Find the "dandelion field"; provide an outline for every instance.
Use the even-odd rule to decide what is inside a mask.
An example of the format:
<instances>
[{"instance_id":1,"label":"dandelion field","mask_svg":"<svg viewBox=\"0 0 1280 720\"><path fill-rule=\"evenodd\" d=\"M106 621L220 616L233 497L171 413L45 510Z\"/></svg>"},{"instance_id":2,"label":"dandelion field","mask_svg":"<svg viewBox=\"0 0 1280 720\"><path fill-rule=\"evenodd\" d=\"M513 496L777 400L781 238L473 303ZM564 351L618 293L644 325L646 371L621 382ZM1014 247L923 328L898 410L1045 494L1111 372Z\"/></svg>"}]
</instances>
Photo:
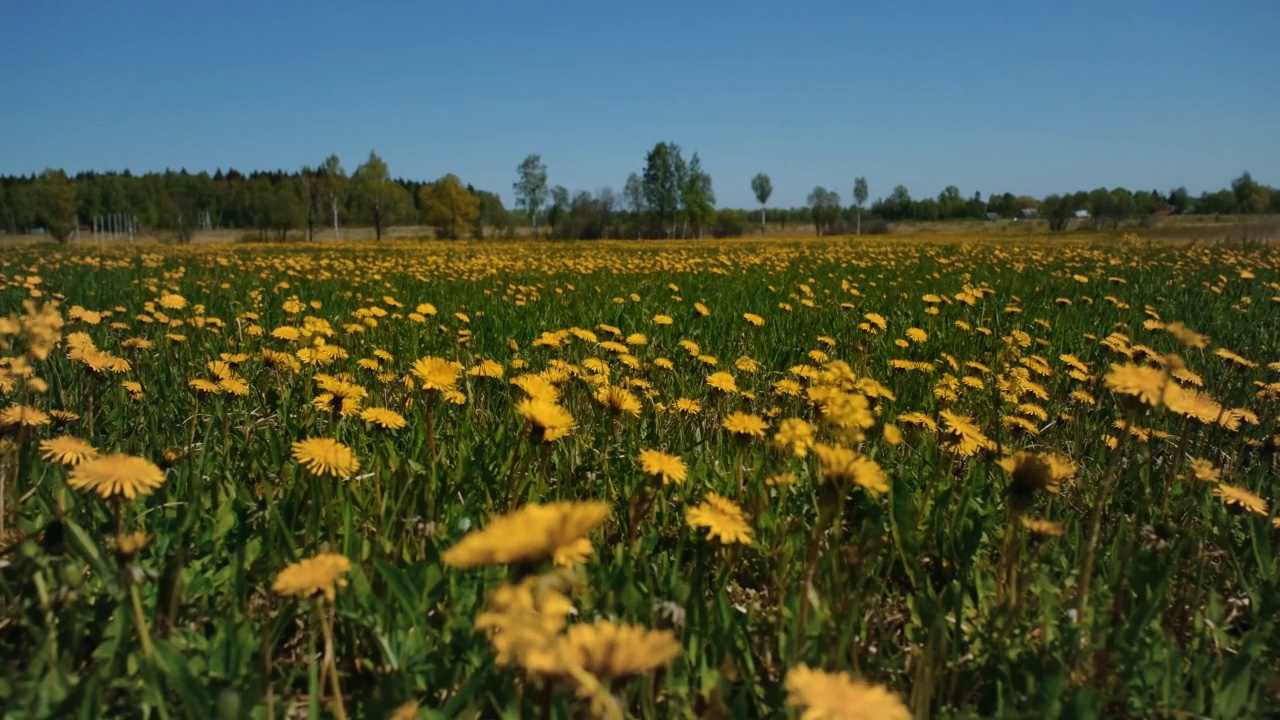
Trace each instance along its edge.
<instances>
[{"instance_id":1,"label":"dandelion field","mask_svg":"<svg viewBox=\"0 0 1280 720\"><path fill-rule=\"evenodd\" d=\"M699 243L330 244L307 246L12 246L0 256L0 705L6 717L619 717L674 718L1263 717L1280 711L1280 520L1276 514L1280 387L1280 253L1274 246L1159 243L1128 236L1111 242L905 239Z\"/></svg>"}]
</instances>

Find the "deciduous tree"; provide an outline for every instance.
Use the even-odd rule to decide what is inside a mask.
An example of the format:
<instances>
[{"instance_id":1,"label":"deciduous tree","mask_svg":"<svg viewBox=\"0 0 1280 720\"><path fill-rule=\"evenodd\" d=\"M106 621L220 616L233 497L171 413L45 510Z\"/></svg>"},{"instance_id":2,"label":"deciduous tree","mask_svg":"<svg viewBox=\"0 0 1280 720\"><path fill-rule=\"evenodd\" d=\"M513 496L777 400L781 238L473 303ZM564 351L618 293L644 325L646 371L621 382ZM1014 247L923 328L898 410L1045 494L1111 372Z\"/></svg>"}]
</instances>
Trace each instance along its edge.
<instances>
[{"instance_id":1,"label":"deciduous tree","mask_svg":"<svg viewBox=\"0 0 1280 720\"><path fill-rule=\"evenodd\" d=\"M513 185L516 198L516 206L527 211L530 217L534 236L537 237L537 214L539 210L546 201L548 192L547 185L547 169L539 154L529 154L520 164L517 168L518 179Z\"/></svg>"},{"instance_id":2,"label":"deciduous tree","mask_svg":"<svg viewBox=\"0 0 1280 720\"><path fill-rule=\"evenodd\" d=\"M854 203L857 210L857 217L856 221L857 227L857 234L860 235L861 229L861 211L869 196L868 184L865 177L861 176L855 179L853 190Z\"/></svg>"},{"instance_id":3,"label":"deciduous tree","mask_svg":"<svg viewBox=\"0 0 1280 720\"><path fill-rule=\"evenodd\" d=\"M678 145L667 142L660 142L646 155L646 164L643 174L643 183L645 202L647 208L668 238L675 235L675 226L680 208L681 190L685 183L687 175L687 167Z\"/></svg>"},{"instance_id":4,"label":"deciduous tree","mask_svg":"<svg viewBox=\"0 0 1280 720\"><path fill-rule=\"evenodd\" d=\"M68 241L78 222L76 215L77 208L75 192L65 173L61 170L45 169L36 182L36 213L38 220L49 234L62 244Z\"/></svg>"},{"instance_id":5,"label":"deciduous tree","mask_svg":"<svg viewBox=\"0 0 1280 720\"><path fill-rule=\"evenodd\" d=\"M807 201L815 227L815 231L818 236L822 236L827 228L839 218L840 206L840 197L838 193L829 190L821 186L816 186L808 196Z\"/></svg>"},{"instance_id":6,"label":"deciduous tree","mask_svg":"<svg viewBox=\"0 0 1280 720\"><path fill-rule=\"evenodd\" d=\"M770 177L764 173L759 173L751 179L751 187L754 194L761 207L760 215L761 221L761 228L763 233L765 226L765 215L767 203L771 195L773 190Z\"/></svg>"},{"instance_id":7,"label":"deciduous tree","mask_svg":"<svg viewBox=\"0 0 1280 720\"><path fill-rule=\"evenodd\" d=\"M371 151L368 160L356 169L352 176L351 183L352 200L360 217L375 228L375 239L380 241L385 229L411 207L412 201L407 192L401 185L390 178L387 165L375 152Z\"/></svg>"},{"instance_id":8,"label":"deciduous tree","mask_svg":"<svg viewBox=\"0 0 1280 720\"><path fill-rule=\"evenodd\" d=\"M698 155L695 151L690 161L684 183L681 189L681 203L686 221L692 232L701 237L704 228L715 221L715 196L710 175L703 170Z\"/></svg>"},{"instance_id":9,"label":"deciduous tree","mask_svg":"<svg viewBox=\"0 0 1280 720\"><path fill-rule=\"evenodd\" d=\"M434 182L423 186L420 192L423 219L427 224L435 227L437 238L456 239L460 237L463 231L473 227L480 215L480 201L478 197L463 186L458 177L452 174L448 174Z\"/></svg>"}]
</instances>

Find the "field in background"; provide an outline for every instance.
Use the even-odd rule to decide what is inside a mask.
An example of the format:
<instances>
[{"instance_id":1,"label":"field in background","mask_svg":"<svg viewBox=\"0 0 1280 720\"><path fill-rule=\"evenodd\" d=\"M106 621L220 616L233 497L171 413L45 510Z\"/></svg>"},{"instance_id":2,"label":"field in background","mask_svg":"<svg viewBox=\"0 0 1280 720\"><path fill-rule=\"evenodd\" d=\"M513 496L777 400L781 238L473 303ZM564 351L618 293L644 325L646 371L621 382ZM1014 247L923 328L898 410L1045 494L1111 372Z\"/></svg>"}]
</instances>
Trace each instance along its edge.
<instances>
[{"instance_id":1,"label":"field in background","mask_svg":"<svg viewBox=\"0 0 1280 720\"><path fill-rule=\"evenodd\" d=\"M1007 226L939 226L889 237L574 243L494 242L13 246L0 255L0 476L0 706L24 715L286 717L775 717L863 712L866 717L1260 717L1280 712L1280 538L1276 453L1280 446L1280 249L1265 243L1161 243L1153 237L1241 241L1225 226L1176 222L1154 235L1021 236Z\"/></svg>"},{"instance_id":2,"label":"field in background","mask_svg":"<svg viewBox=\"0 0 1280 720\"><path fill-rule=\"evenodd\" d=\"M1137 233L1148 239L1215 242L1230 241L1262 241L1280 238L1280 216L1269 215L1247 216L1208 216L1190 215L1149 219L1146 223L1127 223L1119 227L1094 228L1091 220L1075 220L1065 233L1050 233L1046 220L894 222L887 237L916 236L935 236L975 238L1007 238L1035 241L1051 238L1067 238L1101 241L1120 238L1126 233ZM762 229L759 225L748 226L744 240L775 239L816 240L813 225L787 225L769 224ZM260 232L243 229L196 230L192 243L259 242ZM409 239L416 240L434 238L434 230L428 225L391 226L384 231L383 240ZM375 240L373 227L341 227L340 242L358 242ZM134 238L136 243L169 242L169 233L141 233ZM0 242L50 241L38 236L0 234ZM334 236L332 227L318 227L314 238L321 243L333 242ZM516 239L530 239L533 228L522 227L511 231ZM305 241L305 230L296 230L289 233L290 242ZM500 240L494 228L486 228L486 239ZM92 242L92 233L82 232L78 243ZM113 242L127 244L127 240L118 238ZM268 235L268 242L274 242L274 235ZM838 236L847 239L856 236Z\"/></svg>"}]
</instances>

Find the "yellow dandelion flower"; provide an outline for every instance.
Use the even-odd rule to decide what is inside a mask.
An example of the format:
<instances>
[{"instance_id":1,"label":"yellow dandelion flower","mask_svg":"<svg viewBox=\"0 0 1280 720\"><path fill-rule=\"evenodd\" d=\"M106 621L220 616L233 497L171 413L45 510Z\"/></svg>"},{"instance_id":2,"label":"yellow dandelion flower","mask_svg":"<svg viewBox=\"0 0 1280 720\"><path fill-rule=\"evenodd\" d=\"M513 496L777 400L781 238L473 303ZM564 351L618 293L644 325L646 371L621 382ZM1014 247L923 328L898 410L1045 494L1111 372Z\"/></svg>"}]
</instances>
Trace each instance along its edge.
<instances>
[{"instance_id":1,"label":"yellow dandelion flower","mask_svg":"<svg viewBox=\"0 0 1280 720\"><path fill-rule=\"evenodd\" d=\"M752 437L763 438L768 427L768 423L756 415L739 412L733 412L722 421L722 427L731 433L744 437Z\"/></svg>"},{"instance_id":2,"label":"yellow dandelion flower","mask_svg":"<svg viewBox=\"0 0 1280 720\"><path fill-rule=\"evenodd\" d=\"M664 485L672 483L683 483L687 477L687 468L684 462L680 457L668 454L657 450L646 449L641 451L638 457L638 461L644 473L652 476L661 478Z\"/></svg>"},{"instance_id":3,"label":"yellow dandelion flower","mask_svg":"<svg viewBox=\"0 0 1280 720\"><path fill-rule=\"evenodd\" d=\"M806 457L816 441L816 427L810 423L800 418L789 418L781 421L778 426L778 430L773 439L774 445L782 450L790 452L800 459Z\"/></svg>"},{"instance_id":4,"label":"yellow dandelion flower","mask_svg":"<svg viewBox=\"0 0 1280 720\"><path fill-rule=\"evenodd\" d=\"M97 449L83 439L70 436L62 436L54 438L42 440L39 445L41 459L69 466L74 466L99 455Z\"/></svg>"},{"instance_id":5,"label":"yellow dandelion flower","mask_svg":"<svg viewBox=\"0 0 1280 720\"><path fill-rule=\"evenodd\" d=\"M488 359L482 361L467 371L468 376L487 378L502 378L504 374L503 367L495 361Z\"/></svg>"},{"instance_id":6,"label":"yellow dandelion flower","mask_svg":"<svg viewBox=\"0 0 1280 720\"><path fill-rule=\"evenodd\" d=\"M552 442L568 435L574 426L575 420L570 412L553 401L547 399L534 397L520 401L516 406L516 412L532 424L535 431L535 437L539 437L543 442Z\"/></svg>"},{"instance_id":7,"label":"yellow dandelion flower","mask_svg":"<svg viewBox=\"0 0 1280 720\"><path fill-rule=\"evenodd\" d=\"M248 395L250 390L249 384L242 378L234 375L219 379L217 386L224 391L232 395L243 397Z\"/></svg>"},{"instance_id":8,"label":"yellow dandelion flower","mask_svg":"<svg viewBox=\"0 0 1280 720\"><path fill-rule=\"evenodd\" d=\"M472 567L482 565L536 562L547 558L565 560L567 555L582 556L581 542L586 539L586 535L602 523L609 513L609 504L596 501L528 504L512 513L492 518L483 529L471 532L442 555L443 562L452 567Z\"/></svg>"},{"instance_id":9,"label":"yellow dandelion flower","mask_svg":"<svg viewBox=\"0 0 1280 720\"><path fill-rule=\"evenodd\" d=\"M769 475L765 479L765 484L770 487L779 486L785 486L794 484L797 480L797 475L793 472L780 472Z\"/></svg>"},{"instance_id":10,"label":"yellow dandelion flower","mask_svg":"<svg viewBox=\"0 0 1280 720\"><path fill-rule=\"evenodd\" d=\"M159 305L164 308L170 310L180 310L188 306L188 301L181 295L170 293L164 293L159 300Z\"/></svg>"},{"instance_id":11,"label":"yellow dandelion flower","mask_svg":"<svg viewBox=\"0 0 1280 720\"><path fill-rule=\"evenodd\" d=\"M1153 407L1160 404L1167 380L1164 372L1156 368L1131 364L1113 365L1103 380L1109 389L1118 394L1134 397L1139 402Z\"/></svg>"},{"instance_id":12,"label":"yellow dandelion flower","mask_svg":"<svg viewBox=\"0 0 1280 720\"><path fill-rule=\"evenodd\" d=\"M881 466L873 460L849 448L828 445L819 443L814 446L814 452L819 461L823 479L834 482L855 484L874 494L880 494L889 491L887 475Z\"/></svg>"},{"instance_id":13,"label":"yellow dandelion flower","mask_svg":"<svg viewBox=\"0 0 1280 720\"><path fill-rule=\"evenodd\" d=\"M102 455L87 459L75 466L68 474L67 482L72 488L96 493L105 499L119 495L130 501L140 495L144 496L152 494L164 482L165 474L158 466L143 458L117 453Z\"/></svg>"},{"instance_id":14,"label":"yellow dandelion flower","mask_svg":"<svg viewBox=\"0 0 1280 720\"><path fill-rule=\"evenodd\" d=\"M1197 480L1208 482L1217 483L1221 481L1222 475L1221 470L1217 468L1208 460L1200 458L1193 458L1190 462L1189 466L1193 477Z\"/></svg>"},{"instance_id":15,"label":"yellow dandelion flower","mask_svg":"<svg viewBox=\"0 0 1280 720\"><path fill-rule=\"evenodd\" d=\"M1053 493L1059 492L1061 484L1068 481L1075 476L1077 469L1075 463L1065 456L1055 452L1047 452L1035 453L1027 451L1019 451L1010 457L1002 459L998 463L1010 476L1010 492L1016 503L1027 504L1038 490Z\"/></svg>"},{"instance_id":16,"label":"yellow dandelion flower","mask_svg":"<svg viewBox=\"0 0 1280 720\"><path fill-rule=\"evenodd\" d=\"M289 565L276 576L271 589L278 595L287 596L309 597L321 593L331 602L335 599L336 589L348 585L344 575L352 569L349 559L343 555L334 553L322 553Z\"/></svg>"},{"instance_id":17,"label":"yellow dandelion flower","mask_svg":"<svg viewBox=\"0 0 1280 720\"><path fill-rule=\"evenodd\" d=\"M38 427L50 424L50 416L37 408L25 405L15 404L0 411L0 427L16 426L25 427Z\"/></svg>"},{"instance_id":18,"label":"yellow dandelion flower","mask_svg":"<svg viewBox=\"0 0 1280 720\"><path fill-rule=\"evenodd\" d=\"M627 389L617 386L606 386L597 391L596 398L599 403L611 412L621 414L628 414L634 417L640 417L642 407L638 399Z\"/></svg>"},{"instance_id":19,"label":"yellow dandelion flower","mask_svg":"<svg viewBox=\"0 0 1280 720\"><path fill-rule=\"evenodd\" d=\"M292 444L292 457L315 475L341 477L352 475L359 469L361 463L349 447L330 438L309 438Z\"/></svg>"},{"instance_id":20,"label":"yellow dandelion flower","mask_svg":"<svg viewBox=\"0 0 1280 720\"><path fill-rule=\"evenodd\" d=\"M847 672L831 673L810 669L806 664L799 664L787 673L785 683L787 693L786 706L803 708L799 720L911 720L911 713L898 696L882 686L855 680Z\"/></svg>"},{"instance_id":21,"label":"yellow dandelion flower","mask_svg":"<svg viewBox=\"0 0 1280 720\"><path fill-rule=\"evenodd\" d=\"M607 680L639 675L666 665L681 653L681 645L669 630L652 630L638 625L616 624L604 619L590 624L581 623L570 625L565 634L561 647L570 661L594 677Z\"/></svg>"},{"instance_id":22,"label":"yellow dandelion flower","mask_svg":"<svg viewBox=\"0 0 1280 720\"><path fill-rule=\"evenodd\" d=\"M702 410L702 406L697 400L685 397L681 397L674 402L673 406L676 411L682 414L691 416L699 414Z\"/></svg>"},{"instance_id":23,"label":"yellow dandelion flower","mask_svg":"<svg viewBox=\"0 0 1280 720\"><path fill-rule=\"evenodd\" d=\"M132 557L145 548L152 538L151 535L143 531L135 531L135 532L119 535L115 539L115 551L120 555L124 557Z\"/></svg>"},{"instance_id":24,"label":"yellow dandelion flower","mask_svg":"<svg viewBox=\"0 0 1280 720\"><path fill-rule=\"evenodd\" d=\"M746 545L751 544L751 530L742 511L735 503L717 493L709 493L701 504L687 510L687 523L694 529L707 528L706 540L718 539L724 545L738 543Z\"/></svg>"},{"instance_id":25,"label":"yellow dandelion flower","mask_svg":"<svg viewBox=\"0 0 1280 720\"><path fill-rule=\"evenodd\" d=\"M1047 520L1033 518L1026 516L1020 516L1019 520L1023 527L1027 529L1035 539L1043 539L1053 537L1061 537L1065 532L1063 524Z\"/></svg>"},{"instance_id":26,"label":"yellow dandelion flower","mask_svg":"<svg viewBox=\"0 0 1280 720\"><path fill-rule=\"evenodd\" d=\"M1220 483L1214 487L1213 491L1229 508L1265 516L1268 511L1267 502L1246 488Z\"/></svg>"},{"instance_id":27,"label":"yellow dandelion flower","mask_svg":"<svg viewBox=\"0 0 1280 720\"><path fill-rule=\"evenodd\" d=\"M387 430L398 430L406 426L406 420L401 414L386 408L378 407L369 407L360 412L361 419Z\"/></svg>"},{"instance_id":28,"label":"yellow dandelion flower","mask_svg":"<svg viewBox=\"0 0 1280 720\"><path fill-rule=\"evenodd\" d=\"M710 374L706 378L707 384L713 388L728 393L734 393L738 391L735 378L730 373L721 371Z\"/></svg>"},{"instance_id":29,"label":"yellow dandelion flower","mask_svg":"<svg viewBox=\"0 0 1280 720\"><path fill-rule=\"evenodd\" d=\"M986 436L972 419L946 410L940 410L939 415L945 431L942 436L942 448L962 456L971 456L982 450L988 449L994 445ZM899 416L899 421L903 421L905 416Z\"/></svg>"},{"instance_id":30,"label":"yellow dandelion flower","mask_svg":"<svg viewBox=\"0 0 1280 720\"><path fill-rule=\"evenodd\" d=\"M901 444L904 438L901 430L895 425L891 423L886 423L883 428L883 436L886 442L895 447Z\"/></svg>"},{"instance_id":31,"label":"yellow dandelion flower","mask_svg":"<svg viewBox=\"0 0 1280 720\"><path fill-rule=\"evenodd\" d=\"M459 369L452 363L436 356L426 356L415 361L411 369L412 374L418 378L420 389L442 391L454 388L458 379Z\"/></svg>"},{"instance_id":32,"label":"yellow dandelion flower","mask_svg":"<svg viewBox=\"0 0 1280 720\"><path fill-rule=\"evenodd\" d=\"M520 388L531 398L553 403L558 402L560 394L558 388L551 382L545 378L537 375L521 375L512 379L511 384Z\"/></svg>"},{"instance_id":33,"label":"yellow dandelion flower","mask_svg":"<svg viewBox=\"0 0 1280 720\"><path fill-rule=\"evenodd\" d=\"M60 409L49 410L49 414L53 420L60 424L65 424L76 421L80 419L80 415L74 412Z\"/></svg>"}]
</instances>

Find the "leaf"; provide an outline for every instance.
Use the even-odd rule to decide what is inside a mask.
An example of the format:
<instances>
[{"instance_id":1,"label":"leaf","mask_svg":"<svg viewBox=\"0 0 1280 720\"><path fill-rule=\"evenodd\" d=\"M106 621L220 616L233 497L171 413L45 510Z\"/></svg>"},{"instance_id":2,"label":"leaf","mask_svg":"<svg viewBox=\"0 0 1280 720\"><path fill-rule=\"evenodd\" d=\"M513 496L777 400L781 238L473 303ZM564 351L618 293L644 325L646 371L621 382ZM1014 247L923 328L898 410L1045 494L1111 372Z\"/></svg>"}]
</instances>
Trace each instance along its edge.
<instances>
[{"instance_id":1,"label":"leaf","mask_svg":"<svg viewBox=\"0 0 1280 720\"><path fill-rule=\"evenodd\" d=\"M212 718L210 710L213 706L213 699L190 671L184 658L177 650L162 640L155 640L154 645L157 664L167 680L169 686L176 690L183 700L182 705L190 718Z\"/></svg>"},{"instance_id":2,"label":"leaf","mask_svg":"<svg viewBox=\"0 0 1280 720\"><path fill-rule=\"evenodd\" d=\"M63 523L67 537L72 547L81 558L86 561L103 582L112 595L118 598L121 594L116 573L112 567L106 563L97 545L79 525L70 519L65 519Z\"/></svg>"},{"instance_id":3,"label":"leaf","mask_svg":"<svg viewBox=\"0 0 1280 720\"><path fill-rule=\"evenodd\" d=\"M378 574L386 583L392 595L398 602L404 612L411 615L422 612L421 595L414 590L404 572L381 558L375 558L374 564Z\"/></svg>"}]
</instances>

